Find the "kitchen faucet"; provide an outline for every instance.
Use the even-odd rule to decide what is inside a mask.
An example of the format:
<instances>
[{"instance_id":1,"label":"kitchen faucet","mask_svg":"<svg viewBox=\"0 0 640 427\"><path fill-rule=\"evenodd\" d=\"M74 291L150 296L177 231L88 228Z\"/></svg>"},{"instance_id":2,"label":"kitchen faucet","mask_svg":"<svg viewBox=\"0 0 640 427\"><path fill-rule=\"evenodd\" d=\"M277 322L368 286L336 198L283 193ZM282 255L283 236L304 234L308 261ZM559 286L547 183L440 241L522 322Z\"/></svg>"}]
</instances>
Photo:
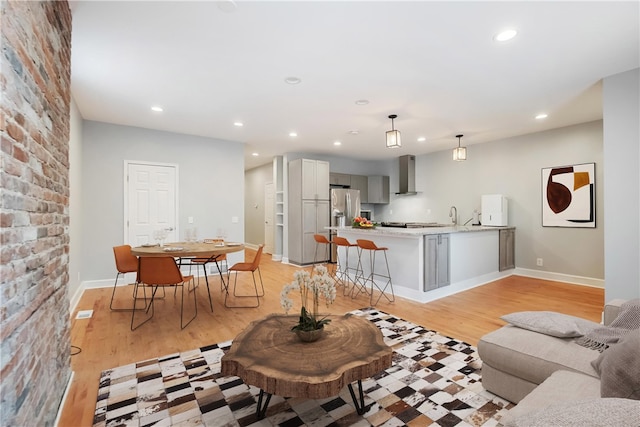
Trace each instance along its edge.
<instances>
[{"instance_id":1,"label":"kitchen faucet","mask_svg":"<svg viewBox=\"0 0 640 427\"><path fill-rule=\"evenodd\" d=\"M457 225L457 209L455 206L451 206L449 214L449 217L453 218L452 219L453 225Z\"/></svg>"}]
</instances>

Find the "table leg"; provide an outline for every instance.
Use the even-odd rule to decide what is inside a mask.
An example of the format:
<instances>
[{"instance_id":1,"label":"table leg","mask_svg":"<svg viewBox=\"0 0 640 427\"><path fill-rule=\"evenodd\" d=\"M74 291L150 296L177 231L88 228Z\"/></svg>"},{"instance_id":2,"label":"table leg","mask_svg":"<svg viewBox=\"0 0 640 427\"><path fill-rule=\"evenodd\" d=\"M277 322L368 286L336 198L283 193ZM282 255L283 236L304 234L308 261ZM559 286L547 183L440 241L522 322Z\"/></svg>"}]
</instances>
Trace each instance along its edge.
<instances>
[{"instance_id":1,"label":"table leg","mask_svg":"<svg viewBox=\"0 0 640 427\"><path fill-rule=\"evenodd\" d=\"M256 412L256 416L258 420L265 418L266 413L268 406L269 403L272 396L270 393L266 393L261 388L259 395L258 403L257 405ZM263 406L262 402L265 394L266 394L266 399Z\"/></svg>"},{"instance_id":2,"label":"table leg","mask_svg":"<svg viewBox=\"0 0 640 427\"><path fill-rule=\"evenodd\" d=\"M224 289L224 291L228 293L228 283L226 283L222 272L220 264L218 263L217 256L215 260L214 258L214 261L218 270L220 276L222 288Z\"/></svg>"},{"instance_id":3,"label":"table leg","mask_svg":"<svg viewBox=\"0 0 640 427\"><path fill-rule=\"evenodd\" d=\"M358 401L355 394L351 383L347 385L349 390L354 403L354 405L357 411L358 415L363 415L364 413L364 396L361 379L356 382L358 383L359 393L359 403Z\"/></svg>"}]
</instances>

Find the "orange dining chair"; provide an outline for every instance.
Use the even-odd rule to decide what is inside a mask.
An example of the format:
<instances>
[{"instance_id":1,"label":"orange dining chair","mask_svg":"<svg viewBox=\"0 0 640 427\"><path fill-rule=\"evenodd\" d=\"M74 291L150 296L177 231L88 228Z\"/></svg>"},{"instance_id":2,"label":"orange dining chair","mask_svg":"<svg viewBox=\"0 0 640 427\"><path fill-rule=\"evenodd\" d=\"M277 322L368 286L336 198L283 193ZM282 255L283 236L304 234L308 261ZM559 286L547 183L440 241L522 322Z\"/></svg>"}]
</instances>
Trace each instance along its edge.
<instances>
[{"instance_id":1,"label":"orange dining chair","mask_svg":"<svg viewBox=\"0 0 640 427\"><path fill-rule=\"evenodd\" d=\"M146 308L147 313L151 308L151 315L145 320L139 324L134 326L134 322L135 310L132 311L131 326L132 331L148 321L154 316L154 302L156 293L159 288L172 287L181 287L180 318L181 329L183 329L193 321L197 315L197 305L196 292L192 292L194 301L194 315L185 325L184 320L184 312L185 284L189 283L193 284L194 277L191 275L187 276L183 276L174 258L169 256L162 256L158 257L140 257L139 261L138 280L134 289L134 307L137 300L138 291L140 287L152 287L152 292L151 299Z\"/></svg>"},{"instance_id":2,"label":"orange dining chair","mask_svg":"<svg viewBox=\"0 0 640 427\"><path fill-rule=\"evenodd\" d=\"M128 273L137 273L138 269L138 258L132 254L130 245L121 245L119 246L114 246L113 249L117 273L114 284L110 304L110 309L113 311L130 311L130 308L114 308L113 304L119 277Z\"/></svg>"},{"instance_id":3,"label":"orange dining chair","mask_svg":"<svg viewBox=\"0 0 640 427\"><path fill-rule=\"evenodd\" d=\"M261 244L258 249L254 258L253 262L243 262L237 263L227 269L227 283L225 287L225 307L232 308L254 308L260 305L259 297L264 296L265 295L263 283L259 267L260 262L264 246L264 244ZM255 291L255 295L236 295L236 289L238 272L252 272L253 283ZM235 306L228 305L227 299L229 294L230 278L230 272L235 271L233 295L240 298L251 298L255 297L257 301L257 305L241 306ZM259 293L255 276L256 270L258 273L262 289L262 293Z\"/></svg>"}]
</instances>

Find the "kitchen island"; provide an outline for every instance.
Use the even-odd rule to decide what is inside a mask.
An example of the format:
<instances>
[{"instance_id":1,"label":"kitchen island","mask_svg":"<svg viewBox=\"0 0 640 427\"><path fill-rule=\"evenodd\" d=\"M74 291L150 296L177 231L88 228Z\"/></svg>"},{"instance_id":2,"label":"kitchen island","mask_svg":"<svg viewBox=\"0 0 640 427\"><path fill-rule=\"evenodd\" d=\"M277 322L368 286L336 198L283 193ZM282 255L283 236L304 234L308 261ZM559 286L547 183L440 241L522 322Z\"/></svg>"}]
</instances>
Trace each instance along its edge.
<instances>
[{"instance_id":1,"label":"kitchen island","mask_svg":"<svg viewBox=\"0 0 640 427\"><path fill-rule=\"evenodd\" d=\"M331 227L337 234L353 243L358 239L366 239L374 241L378 246L388 248L387 254L394 290L396 295L422 302L427 302L471 288L510 275L510 271L500 271L499 255L501 230L515 230L513 227L463 226L440 224L421 228L395 228L379 227L373 228ZM376 261L376 271L384 271L384 256L377 256ZM370 273L369 257L365 255L362 261L365 276ZM355 249L351 249L350 260L355 259ZM342 247L339 258L344 260Z\"/></svg>"}]
</instances>

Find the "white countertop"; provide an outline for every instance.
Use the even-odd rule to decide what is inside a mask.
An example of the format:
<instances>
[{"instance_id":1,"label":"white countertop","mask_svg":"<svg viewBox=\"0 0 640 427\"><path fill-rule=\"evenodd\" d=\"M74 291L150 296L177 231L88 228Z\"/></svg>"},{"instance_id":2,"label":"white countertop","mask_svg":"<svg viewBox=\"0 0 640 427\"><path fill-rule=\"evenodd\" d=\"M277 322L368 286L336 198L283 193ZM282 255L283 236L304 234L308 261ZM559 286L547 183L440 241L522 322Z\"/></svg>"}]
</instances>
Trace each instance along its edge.
<instances>
[{"instance_id":1,"label":"white countertop","mask_svg":"<svg viewBox=\"0 0 640 427\"><path fill-rule=\"evenodd\" d=\"M471 226L454 225L450 226L438 226L422 228L406 228L384 227L378 226L375 228L354 228L350 226L340 227L324 227L327 229L335 231L352 232L356 233L382 235L393 235L407 237L428 235L437 234L446 234L464 232L494 231L502 229L511 229L516 227L508 226Z\"/></svg>"}]
</instances>

